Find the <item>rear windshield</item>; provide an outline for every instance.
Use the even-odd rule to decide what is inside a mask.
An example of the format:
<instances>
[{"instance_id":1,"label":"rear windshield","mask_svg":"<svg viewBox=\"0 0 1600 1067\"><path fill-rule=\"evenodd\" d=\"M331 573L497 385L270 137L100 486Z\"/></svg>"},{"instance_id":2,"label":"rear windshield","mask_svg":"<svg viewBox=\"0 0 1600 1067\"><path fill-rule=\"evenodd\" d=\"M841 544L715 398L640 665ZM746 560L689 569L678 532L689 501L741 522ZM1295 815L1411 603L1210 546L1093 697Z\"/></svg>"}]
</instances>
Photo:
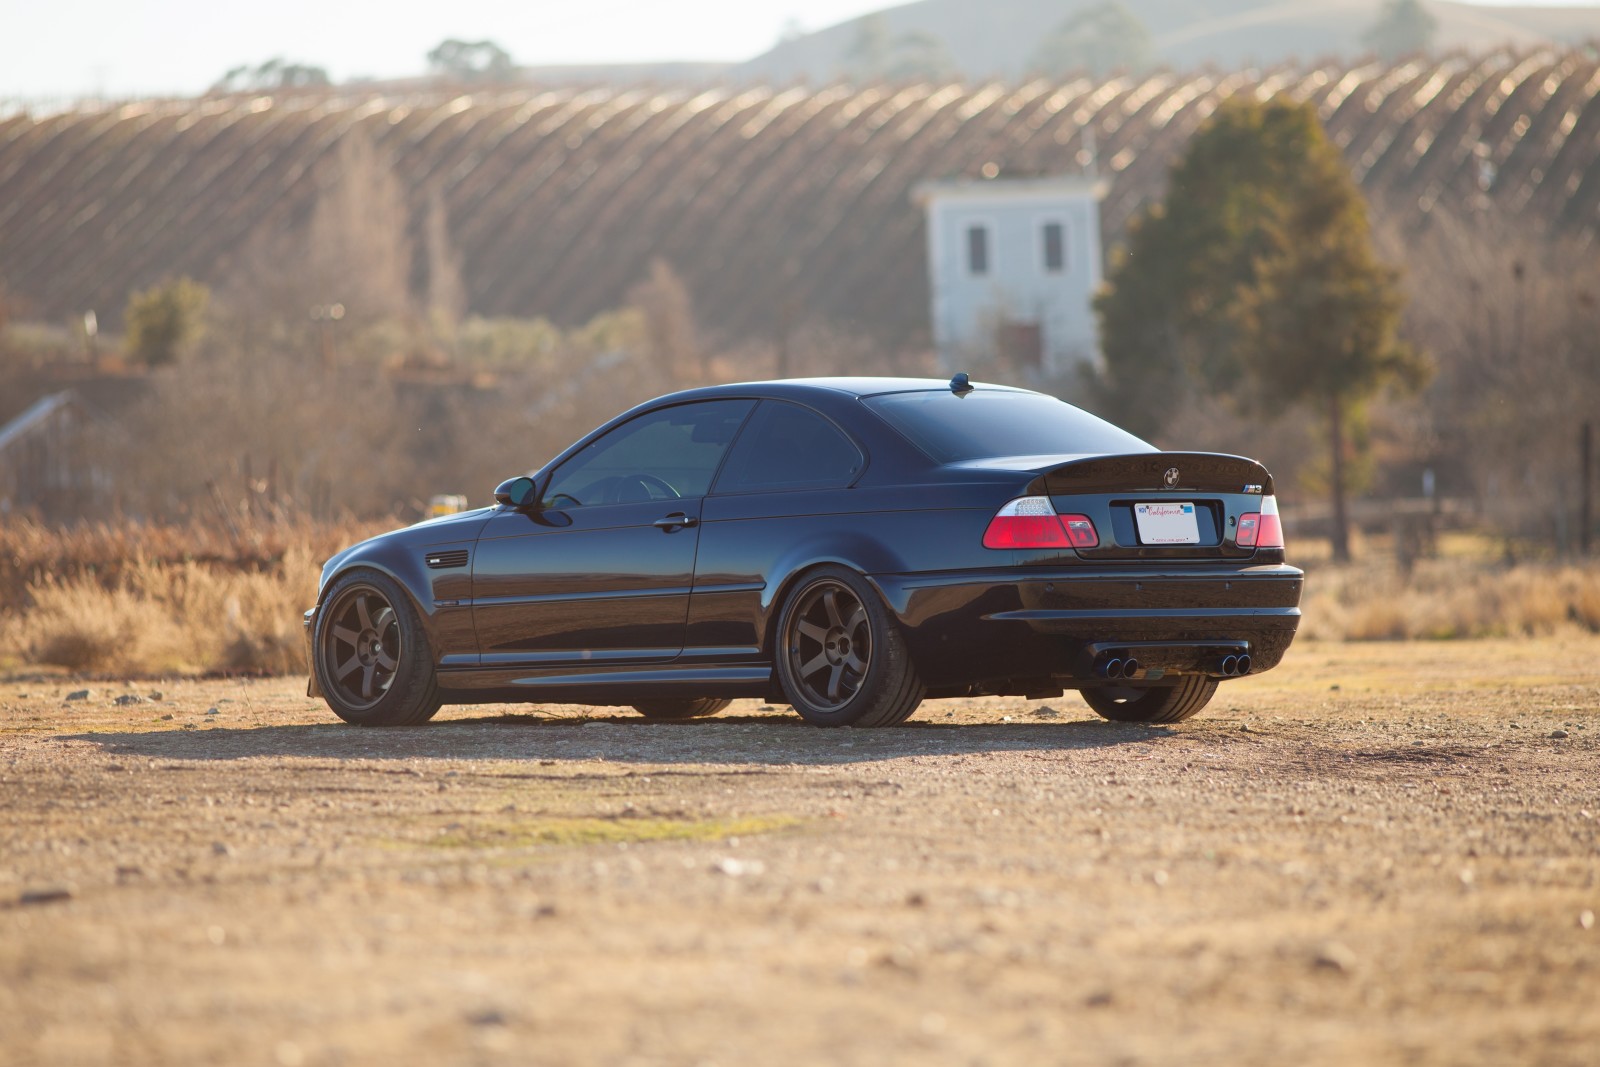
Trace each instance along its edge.
<instances>
[{"instance_id":1,"label":"rear windshield","mask_svg":"<svg viewBox=\"0 0 1600 1067\"><path fill-rule=\"evenodd\" d=\"M916 445L940 463L1018 456L1116 454L1156 451L1152 445L1087 412L1050 396L1027 392L986 391L980 388L962 397L946 389L887 394L864 398L866 404Z\"/></svg>"}]
</instances>

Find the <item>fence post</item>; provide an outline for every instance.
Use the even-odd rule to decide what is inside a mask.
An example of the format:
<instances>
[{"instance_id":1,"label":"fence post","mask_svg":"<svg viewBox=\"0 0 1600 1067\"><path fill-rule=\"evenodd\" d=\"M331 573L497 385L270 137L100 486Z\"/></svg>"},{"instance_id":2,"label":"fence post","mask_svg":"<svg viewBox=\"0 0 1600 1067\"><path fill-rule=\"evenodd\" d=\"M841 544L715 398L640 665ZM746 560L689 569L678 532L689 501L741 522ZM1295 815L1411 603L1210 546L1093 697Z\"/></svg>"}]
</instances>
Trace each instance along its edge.
<instances>
[{"instance_id":1,"label":"fence post","mask_svg":"<svg viewBox=\"0 0 1600 1067\"><path fill-rule=\"evenodd\" d=\"M1590 552L1592 526L1594 482L1593 471L1594 458L1593 441L1593 423L1585 420L1580 431L1580 474L1581 482L1578 549L1580 556L1587 557Z\"/></svg>"}]
</instances>

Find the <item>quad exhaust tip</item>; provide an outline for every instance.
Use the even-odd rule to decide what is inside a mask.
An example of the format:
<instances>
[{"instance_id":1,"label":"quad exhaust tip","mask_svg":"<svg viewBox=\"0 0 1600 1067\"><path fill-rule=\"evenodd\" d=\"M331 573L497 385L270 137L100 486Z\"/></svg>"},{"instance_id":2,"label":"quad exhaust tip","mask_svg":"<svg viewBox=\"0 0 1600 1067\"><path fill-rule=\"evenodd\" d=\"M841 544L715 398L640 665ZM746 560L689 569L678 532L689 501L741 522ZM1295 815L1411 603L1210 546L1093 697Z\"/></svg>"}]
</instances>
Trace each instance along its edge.
<instances>
[{"instance_id":1,"label":"quad exhaust tip","mask_svg":"<svg viewBox=\"0 0 1600 1067\"><path fill-rule=\"evenodd\" d=\"M1109 680L1132 680L1140 677L1140 672L1145 670L1145 665L1131 654L1118 651L1107 651L1095 662L1094 671L1097 677ZM1229 678L1244 676L1251 673L1253 662L1249 652L1230 652L1217 659L1211 660L1208 665L1203 659L1198 663L1192 662L1186 669L1192 670L1198 668L1214 676Z\"/></svg>"}]
</instances>

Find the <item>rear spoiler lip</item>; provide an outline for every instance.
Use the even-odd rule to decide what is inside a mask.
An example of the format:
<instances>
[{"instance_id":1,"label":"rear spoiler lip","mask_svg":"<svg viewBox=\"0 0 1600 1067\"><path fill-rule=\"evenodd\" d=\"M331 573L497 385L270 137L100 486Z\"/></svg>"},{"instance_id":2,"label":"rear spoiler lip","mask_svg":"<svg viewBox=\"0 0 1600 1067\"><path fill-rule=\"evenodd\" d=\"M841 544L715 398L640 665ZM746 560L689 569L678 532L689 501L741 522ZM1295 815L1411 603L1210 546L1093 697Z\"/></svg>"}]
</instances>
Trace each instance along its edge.
<instances>
[{"instance_id":1,"label":"rear spoiler lip","mask_svg":"<svg viewBox=\"0 0 1600 1067\"><path fill-rule=\"evenodd\" d=\"M1194 452L1154 452L1133 454L1060 457L1053 464L1034 469L1036 476L1026 490L1031 494L1063 496L1091 493L1186 495L1250 493L1268 497L1276 493L1271 475L1260 462L1246 457L1222 453ZM1176 471L1175 484L1167 484L1170 471Z\"/></svg>"}]
</instances>

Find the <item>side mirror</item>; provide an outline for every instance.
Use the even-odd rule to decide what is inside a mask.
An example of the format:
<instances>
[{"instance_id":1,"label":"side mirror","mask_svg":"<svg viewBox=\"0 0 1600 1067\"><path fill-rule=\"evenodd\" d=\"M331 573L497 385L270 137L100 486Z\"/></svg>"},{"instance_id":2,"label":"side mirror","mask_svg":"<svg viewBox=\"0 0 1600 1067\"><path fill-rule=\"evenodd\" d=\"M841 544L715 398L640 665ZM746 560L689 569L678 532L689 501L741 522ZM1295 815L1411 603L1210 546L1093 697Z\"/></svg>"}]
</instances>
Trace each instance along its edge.
<instances>
[{"instance_id":1,"label":"side mirror","mask_svg":"<svg viewBox=\"0 0 1600 1067\"><path fill-rule=\"evenodd\" d=\"M531 477L519 476L503 481L494 491L494 497L497 503L519 509L527 508L536 501L536 482Z\"/></svg>"}]
</instances>

